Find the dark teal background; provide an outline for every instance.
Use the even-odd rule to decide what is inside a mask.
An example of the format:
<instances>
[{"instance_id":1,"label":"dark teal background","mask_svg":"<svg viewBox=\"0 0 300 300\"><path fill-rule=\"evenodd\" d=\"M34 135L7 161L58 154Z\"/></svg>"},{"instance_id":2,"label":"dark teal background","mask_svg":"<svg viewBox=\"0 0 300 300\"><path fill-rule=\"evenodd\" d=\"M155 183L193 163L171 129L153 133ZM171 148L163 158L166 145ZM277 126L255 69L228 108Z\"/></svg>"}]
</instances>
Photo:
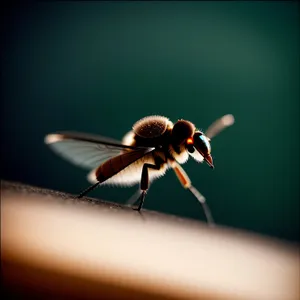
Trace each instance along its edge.
<instances>
[{"instance_id":1,"label":"dark teal background","mask_svg":"<svg viewBox=\"0 0 300 300\"><path fill-rule=\"evenodd\" d=\"M50 2L27 5L6 9L4 19L4 39L2 44L1 67L2 100L1 107L1 141L2 178L75 193L87 187L86 172L64 161L45 146L43 140L46 134L61 130L74 130L99 134L119 139L130 129L133 123L142 117L153 114L165 115L173 121L182 118L190 120L203 130L217 118L228 113L234 114L237 123L212 141L212 152L215 162L215 171L192 160L184 166L194 184L207 198L217 223L253 231L299 242L299 5L295 2L233 2ZM154 182L146 199L146 208L204 220L201 207L193 197L181 187L170 170L162 179ZM124 203L136 189L102 187L91 195Z\"/></svg>"}]
</instances>

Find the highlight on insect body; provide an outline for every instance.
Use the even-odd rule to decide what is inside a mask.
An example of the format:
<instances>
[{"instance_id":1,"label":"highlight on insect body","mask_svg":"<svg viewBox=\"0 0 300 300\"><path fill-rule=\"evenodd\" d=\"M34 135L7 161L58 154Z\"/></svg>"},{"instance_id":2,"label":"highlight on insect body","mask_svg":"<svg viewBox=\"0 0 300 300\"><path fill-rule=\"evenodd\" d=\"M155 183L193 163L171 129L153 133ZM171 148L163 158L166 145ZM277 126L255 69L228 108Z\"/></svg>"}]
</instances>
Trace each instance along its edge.
<instances>
[{"instance_id":1,"label":"highlight on insect body","mask_svg":"<svg viewBox=\"0 0 300 300\"><path fill-rule=\"evenodd\" d=\"M111 184L123 186L131 186L140 183L139 195L134 200L131 204L140 201L136 210L140 211L144 203L147 190L154 179L164 175L167 169L173 169L182 186L193 194L202 205L208 224L213 225L214 221L204 197L192 184L188 176L180 165L186 162L190 156L199 162L206 162L210 168L215 168L211 152L211 139L224 129L234 123L234 116L226 115L214 122L205 133L197 129L192 122L180 119L174 124L166 117L156 115L145 117L136 122L130 131L126 134L121 142L108 138L84 133L64 132L49 134L45 137L45 142L58 154L78 166L90 170L87 179L93 184L78 195L79 199L98 186L105 184Z\"/></svg>"}]
</instances>

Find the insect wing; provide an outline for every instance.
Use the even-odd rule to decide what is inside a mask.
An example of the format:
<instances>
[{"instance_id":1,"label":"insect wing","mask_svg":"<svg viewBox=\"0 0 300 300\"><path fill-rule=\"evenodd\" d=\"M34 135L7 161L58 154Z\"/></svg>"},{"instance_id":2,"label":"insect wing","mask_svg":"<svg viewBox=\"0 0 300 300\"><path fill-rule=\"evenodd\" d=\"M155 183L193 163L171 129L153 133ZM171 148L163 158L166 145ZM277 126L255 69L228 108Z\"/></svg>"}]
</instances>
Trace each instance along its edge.
<instances>
[{"instance_id":1,"label":"insect wing","mask_svg":"<svg viewBox=\"0 0 300 300\"><path fill-rule=\"evenodd\" d=\"M45 143L56 153L73 164L89 170L94 169L109 159L130 150L135 150L142 149L146 150L150 148L135 147L123 145L118 141L104 137L84 133L66 132L62 132L58 133L50 134L45 137Z\"/></svg>"}]
</instances>

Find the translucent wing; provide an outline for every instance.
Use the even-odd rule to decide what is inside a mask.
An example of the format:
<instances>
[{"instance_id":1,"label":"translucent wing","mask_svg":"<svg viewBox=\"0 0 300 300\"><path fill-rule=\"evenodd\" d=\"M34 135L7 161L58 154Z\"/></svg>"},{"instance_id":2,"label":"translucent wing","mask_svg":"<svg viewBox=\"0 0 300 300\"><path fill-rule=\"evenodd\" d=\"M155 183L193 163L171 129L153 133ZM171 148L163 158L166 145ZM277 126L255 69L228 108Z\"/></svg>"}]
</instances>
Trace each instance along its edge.
<instances>
[{"instance_id":1,"label":"translucent wing","mask_svg":"<svg viewBox=\"0 0 300 300\"><path fill-rule=\"evenodd\" d=\"M130 150L147 150L152 148L137 147L122 145L121 142L111 139L99 136L84 133L68 132L61 132L59 133L50 134L45 137L45 143L57 154L76 165L89 170L94 169L109 159Z\"/></svg>"}]
</instances>

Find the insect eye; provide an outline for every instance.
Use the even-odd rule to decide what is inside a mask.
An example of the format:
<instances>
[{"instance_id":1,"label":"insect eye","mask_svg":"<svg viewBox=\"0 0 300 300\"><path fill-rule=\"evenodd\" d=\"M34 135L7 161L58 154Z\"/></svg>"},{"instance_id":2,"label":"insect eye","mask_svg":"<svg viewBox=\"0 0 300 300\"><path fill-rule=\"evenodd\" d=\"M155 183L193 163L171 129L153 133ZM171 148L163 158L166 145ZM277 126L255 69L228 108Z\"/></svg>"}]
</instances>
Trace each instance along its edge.
<instances>
[{"instance_id":1,"label":"insect eye","mask_svg":"<svg viewBox=\"0 0 300 300\"><path fill-rule=\"evenodd\" d=\"M194 135L194 143L198 151L202 152L202 154L210 154L211 150L210 142L209 141L207 137L201 133L200 132L196 132Z\"/></svg>"},{"instance_id":2,"label":"insect eye","mask_svg":"<svg viewBox=\"0 0 300 300\"><path fill-rule=\"evenodd\" d=\"M190 145L192 145L194 141L193 140L192 138L188 138L187 140L187 144Z\"/></svg>"},{"instance_id":3,"label":"insect eye","mask_svg":"<svg viewBox=\"0 0 300 300\"><path fill-rule=\"evenodd\" d=\"M186 147L189 153L193 153L195 150L194 145L193 147L194 141L192 137L191 137L187 139L186 142Z\"/></svg>"}]
</instances>

